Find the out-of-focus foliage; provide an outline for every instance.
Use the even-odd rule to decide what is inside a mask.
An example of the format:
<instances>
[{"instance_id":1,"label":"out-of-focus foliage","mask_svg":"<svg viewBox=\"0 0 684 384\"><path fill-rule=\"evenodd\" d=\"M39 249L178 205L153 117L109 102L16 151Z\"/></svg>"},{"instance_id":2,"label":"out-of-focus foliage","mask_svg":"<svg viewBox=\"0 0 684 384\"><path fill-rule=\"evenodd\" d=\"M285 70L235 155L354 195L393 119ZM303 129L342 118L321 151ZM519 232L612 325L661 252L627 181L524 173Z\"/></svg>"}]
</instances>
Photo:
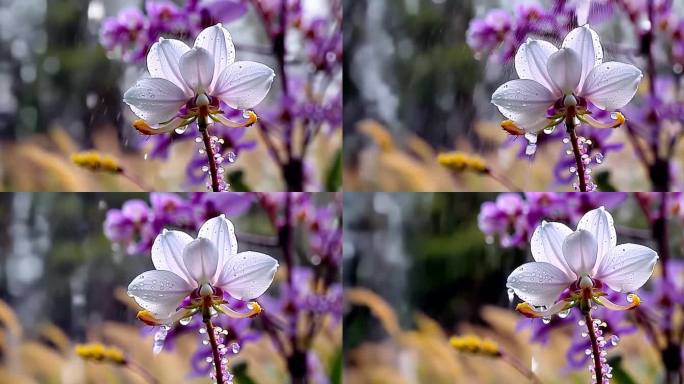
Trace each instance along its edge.
<instances>
[{"instance_id":1,"label":"out-of-focus foliage","mask_svg":"<svg viewBox=\"0 0 684 384\"><path fill-rule=\"evenodd\" d=\"M543 383L586 383L585 371L565 372L562 376L566 362L564 354L551 352L567 349L570 339L568 335L575 331L572 326L557 330L551 335L549 343L544 347L529 343L530 330L520 331L517 325L520 316L512 311L493 306L483 306L479 315L483 320L482 324L462 322L447 331L435 320L421 313L413 314L415 326L408 329L400 329L396 313L384 300L372 292L362 289L350 289L345 293L349 306L368 309L378 320L386 334L384 339L366 342L348 350L345 378L346 382L364 384L461 383L524 383L529 381L519 372L500 358L481 356L456 351L449 345L449 335L454 334L475 334L497 342L504 351L513 356L523 365L532 368ZM644 347L642 340L647 336L640 332L621 339L620 360L614 360L616 382L654 383L654 376L659 364L657 351Z\"/></svg>"}]
</instances>

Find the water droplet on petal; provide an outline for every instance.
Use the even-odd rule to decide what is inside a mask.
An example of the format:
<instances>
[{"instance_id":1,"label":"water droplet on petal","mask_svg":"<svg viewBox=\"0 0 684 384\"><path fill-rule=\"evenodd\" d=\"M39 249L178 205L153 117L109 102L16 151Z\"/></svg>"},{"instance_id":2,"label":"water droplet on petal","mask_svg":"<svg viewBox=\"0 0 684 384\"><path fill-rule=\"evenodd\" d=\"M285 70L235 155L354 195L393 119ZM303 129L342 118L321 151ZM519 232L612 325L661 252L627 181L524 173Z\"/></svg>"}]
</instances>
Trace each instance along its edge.
<instances>
[{"instance_id":1,"label":"water droplet on petal","mask_svg":"<svg viewBox=\"0 0 684 384\"><path fill-rule=\"evenodd\" d=\"M191 317L187 317L180 320L179 323L184 326L189 324L191 322L192 318Z\"/></svg>"},{"instance_id":2,"label":"water droplet on petal","mask_svg":"<svg viewBox=\"0 0 684 384\"><path fill-rule=\"evenodd\" d=\"M568 317L570 313L570 309L566 309L558 313L558 317L562 319L564 319Z\"/></svg>"},{"instance_id":3,"label":"water droplet on petal","mask_svg":"<svg viewBox=\"0 0 684 384\"><path fill-rule=\"evenodd\" d=\"M508 296L509 303L512 303L514 299L514 290L509 288L507 292Z\"/></svg>"}]
</instances>

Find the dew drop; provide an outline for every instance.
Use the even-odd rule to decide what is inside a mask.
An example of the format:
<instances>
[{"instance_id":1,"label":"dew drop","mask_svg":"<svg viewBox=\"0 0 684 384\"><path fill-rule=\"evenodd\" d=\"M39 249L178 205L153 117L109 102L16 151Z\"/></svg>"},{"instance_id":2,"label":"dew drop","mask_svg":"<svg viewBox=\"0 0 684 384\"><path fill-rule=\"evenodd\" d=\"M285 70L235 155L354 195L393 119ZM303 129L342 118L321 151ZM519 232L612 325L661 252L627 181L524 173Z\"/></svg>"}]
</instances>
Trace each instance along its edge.
<instances>
[{"instance_id":1,"label":"dew drop","mask_svg":"<svg viewBox=\"0 0 684 384\"><path fill-rule=\"evenodd\" d=\"M619 336L615 335L612 335L610 338L610 342L612 346L617 346L620 340Z\"/></svg>"},{"instance_id":2,"label":"dew drop","mask_svg":"<svg viewBox=\"0 0 684 384\"><path fill-rule=\"evenodd\" d=\"M570 309L566 309L558 313L558 317L562 319L564 319L568 317L570 313Z\"/></svg>"},{"instance_id":3,"label":"dew drop","mask_svg":"<svg viewBox=\"0 0 684 384\"><path fill-rule=\"evenodd\" d=\"M604 155L602 153L598 153L595 157L595 160L597 164L601 164L604 160Z\"/></svg>"},{"instance_id":4,"label":"dew drop","mask_svg":"<svg viewBox=\"0 0 684 384\"><path fill-rule=\"evenodd\" d=\"M237 157L237 155L233 152L231 151L226 154L226 158L229 163L233 163L236 161Z\"/></svg>"},{"instance_id":5,"label":"dew drop","mask_svg":"<svg viewBox=\"0 0 684 384\"><path fill-rule=\"evenodd\" d=\"M240 345L237 343L232 343L231 346L231 351L235 354L239 353L240 349Z\"/></svg>"},{"instance_id":6,"label":"dew drop","mask_svg":"<svg viewBox=\"0 0 684 384\"><path fill-rule=\"evenodd\" d=\"M551 318L549 317L543 317L542 320L543 323L546 324L550 324L551 320Z\"/></svg>"},{"instance_id":7,"label":"dew drop","mask_svg":"<svg viewBox=\"0 0 684 384\"><path fill-rule=\"evenodd\" d=\"M180 134L178 135L184 134L187 130L187 124L186 126L180 127L175 129L176 134Z\"/></svg>"},{"instance_id":8,"label":"dew drop","mask_svg":"<svg viewBox=\"0 0 684 384\"><path fill-rule=\"evenodd\" d=\"M179 323L184 326L189 324L191 322L192 318L191 317L187 317L180 320Z\"/></svg>"},{"instance_id":9,"label":"dew drop","mask_svg":"<svg viewBox=\"0 0 684 384\"><path fill-rule=\"evenodd\" d=\"M514 299L514 290L509 288L507 292L508 296L509 303L512 303Z\"/></svg>"}]
</instances>

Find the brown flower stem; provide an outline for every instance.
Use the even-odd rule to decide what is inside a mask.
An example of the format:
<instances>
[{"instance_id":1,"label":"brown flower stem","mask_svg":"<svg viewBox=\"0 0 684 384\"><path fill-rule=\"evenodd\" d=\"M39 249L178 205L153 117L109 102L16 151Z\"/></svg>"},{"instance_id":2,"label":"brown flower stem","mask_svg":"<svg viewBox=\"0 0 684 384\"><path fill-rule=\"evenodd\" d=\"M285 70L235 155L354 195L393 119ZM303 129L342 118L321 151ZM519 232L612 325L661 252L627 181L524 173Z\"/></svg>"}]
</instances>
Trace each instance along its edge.
<instances>
[{"instance_id":1,"label":"brown flower stem","mask_svg":"<svg viewBox=\"0 0 684 384\"><path fill-rule=\"evenodd\" d=\"M203 321L206 327L212 352L213 361L216 375L215 376L217 384L224 384L223 370L221 364L221 359L218 348L218 344L216 340L215 332L213 324L211 320L211 316L208 310L203 313Z\"/></svg>"},{"instance_id":2,"label":"brown flower stem","mask_svg":"<svg viewBox=\"0 0 684 384\"><path fill-rule=\"evenodd\" d=\"M581 192L587 192L587 188L585 174L585 167L579 145L579 142L576 130L574 107L568 107L568 114L565 121L567 132L569 136L572 146L576 164L577 168L577 174L579 181L579 187Z\"/></svg>"},{"instance_id":3,"label":"brown flower stem","mask_svg":"<svg viewBox=\"0 0 684 384\"><path fill-rule=\"evenodd\" d=\"M207 114L206 107L201 107L198 119L198 127L202 137L208 159L212 191L215 192L220 192L220 185L218 175L218 171L211 143L211 139L208 131Z\"/></svg>"},{"instance_id":4,"label":"brown flower stem","mask_svg":"<svg viewBox=\"0 0 684 384\"><path fill-rule=\"evenodd\" d=\"M153 189L146 186L141 182L137 179L128 173L124 170L120 171L120 175L124 177L143 191L153 191Z\"/></svg>"},{"instance_id":5,"label":"brown flower stem","mask_svg":"<svg viewBox=\"0 0 684 384\"><path fill-rule=\"evenodd\" d=\"M523 365L518 359L511 355L500 350L500 355L501 359L519 372L524 376L532 383L537 384L541 384L541 381L532 370Z\"/></svg>"},{"instance_id":6,"label":"brown flower stem","mask_svg":"<svg viewBox=\"0 0 684 384\"><path fill-rule=\"evenodd\" d=\"M520 192L523 190L518 187L511 181L502 175L494 172L488 168L484 173L492 179L497 182L503 186L511 192Z\"/></svg>"},{"instance_id":7,"label":"brown flower stem","mask_svg":"<svg viewBox=\"0 0 684 384\"><path fill-rule=\"evenodd\" d=\"M149 371L142 366L127 359L124 364L130 371L134 372L141 377L147 382L153 384L158 384L159 382Z\"/></svg>"},{"instance_id":8,"label":"brown flower stem","mask_svg":"<svg viewBox=\"0 0 684 384\"><path fill-rule=\"evenodd\" d=\"M600 350L599 346L595 332L595 327L591 315L590 311L586 311L584 314L590 340L592 346L592 350L594 363L594 369L596 377L596 383L603 383L603 379L602 366L600 358Z\"/></svg>"}]
</instances>

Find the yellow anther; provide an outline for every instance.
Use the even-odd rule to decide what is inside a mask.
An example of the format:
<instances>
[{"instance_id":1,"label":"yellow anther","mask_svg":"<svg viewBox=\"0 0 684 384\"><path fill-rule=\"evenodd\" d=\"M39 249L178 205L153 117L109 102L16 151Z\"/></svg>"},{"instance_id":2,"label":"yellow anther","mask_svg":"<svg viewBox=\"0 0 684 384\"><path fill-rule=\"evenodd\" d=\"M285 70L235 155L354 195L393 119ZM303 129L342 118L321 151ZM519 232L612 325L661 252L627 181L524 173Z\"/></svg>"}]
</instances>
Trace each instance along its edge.
<instances>
[{"instance_id":1,"label":"yellow anther","mask_svg":"<svg viewBox=\"0 0 684 384\"><path fill-rule=\"evenodd\" d=\"M521 136L525 135L525 131L521 128L516 125L512 120L504 120L506 121L502 121L501 125L502 129L511 135L516 136Z\"/></svg>"},{"instance_id":2,"label":"yellow anther","mask_svg":"<svg viewBox=\"0 0 684 384\"><path fill-rule=\"evenodd\" d=\"M464 336L452 336L449 341L451 346L456 350L475 354L481 354L491 356L497 356L501 354L498 344L492 340L484 339L474 335L468 335Z\"/></svg>"},{"instance_id":3,"label":"yellow anther","mask_svg":"<svg viewBox=\"0 0 684 384\"><path fill-rule=\"evenodd\" d=\"M620 112L613 112L611 115L612 122L608 123L604 123L594 119L591 115L587 114L582 115L578 115L578 118L582 121L596 128L617 128L623 125L626 121L625 116Z\"/></svg>"},{"instance_id":4,"label":"yellow anther","mask_svg":"<svg viewBox=\"0 0 684 384\"><path fill-rule=\"evenodd\" d=\"M484 159L478 156L471 155L463 152L451 152L438 155L437 161L442 165L453 170L460 171L470 171L482 173L486 172L488 169L487 165Z\"/></svg>"},{"instance_id":5,"label":"yellow anther","mask_svg":"<svg viewBox=\"0 0 684 384\"><path fill-rule=\"evenodd\" d=\"M161 325L161 322L157 319L154 316L150 311L146 310L142 310L137 313L136 318L146 324L152 326L157 326Z\"/></svg>"},{"instance_id":6,"label":"yellow anther","mask_svg":"<svg viewBox=\"0 0 684 384\"><path fill-rule=\"evenodd\" d=\"M247 306L249 312L244 313L236 311L225 305L218 305L214 306L215 309L224 314L234 318L249 318L254 317L258 315L262 312L262 307L256 302L249 302Z\"/></svg>"},{"instance_id":7,"label":"yellow anther","mask_svg":"<svg viewBox=\"0 0 684 384\"><path fill-rule=\"evenodd\" d=\"M123 351L115 347L108 347L102 344L96 343L91 343L89 344L80 344L75 347L75 353L82 358L86 360L91 360L101 362L108 362L122 365L127 363Z\"/></svg>"},{"instance_id":8,"label":"yellow anther","mask_svg":"<svg viewBox=\"0 0 684 384\"><path fill-rule=\"evenodd\" d=\"M133 122L133 127L138 131L143 134L148 135L154 135L158 133L157 131L150 127L148 123L142 119L138 119Z\"/></svg>"},{"instance_id":9,"label":"yellow anther","mask_svg":"<svg viewBox=\"0 0 684 384\"><path fill-rule=\"evenodd\" d=\"M255 112L249 110L244 112L244 118L247 120L240 122L236 122L229 119L220 113L210 115L211 119L227 127L232 128L241 128L250 127L258 121L258 117Z\"/></svg>"},{"instance_id":10,"label":"yellow anther","mask_svg":"<svg viewBox=\"0 0 684 384\"><path fill-rule=\"evenodd\" d=\"M609 300L604 296L595 296L594 301L599 304L610 310L621 311L630 310L639 306L641 301L638 295L632 293L627 296L627 300L629 304L625 305L616 304Z\"/></svg>"},{"instance_id":11,"label":"yellow anther","mask_svg":"<svg viewBox=\"0 0 684 384\"><path fill-rule=\"evenodd\" d=\"M100 171L112 173L121 173L123 170L116 159L108 155L104 155L94 151L86 151L72 154L71 159L74 164L92 171Z\"/></svg>"}]
</instances>

